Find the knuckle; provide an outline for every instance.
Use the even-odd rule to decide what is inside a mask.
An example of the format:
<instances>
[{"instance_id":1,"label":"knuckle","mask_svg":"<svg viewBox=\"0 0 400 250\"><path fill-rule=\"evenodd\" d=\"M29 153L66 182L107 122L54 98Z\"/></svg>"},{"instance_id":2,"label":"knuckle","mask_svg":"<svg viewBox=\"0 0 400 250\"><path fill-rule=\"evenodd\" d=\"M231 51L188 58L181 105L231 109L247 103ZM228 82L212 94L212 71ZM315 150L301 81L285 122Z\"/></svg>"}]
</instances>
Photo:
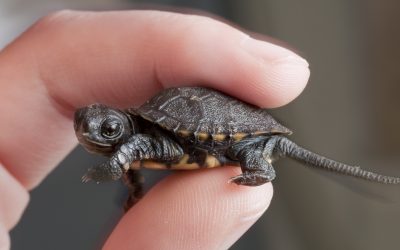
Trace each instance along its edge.
<instances>
[{"instance_id":1,"label":"knuckle","mask_svg":"<svg viewBox=\"0 0 400 250\"><path fill-rule=\"evenodd\" d=\"M168 42L163 44L168 52L163 58L169 64L173 63L183 65L187 69L194 69L199 67L199 65L204 65L211 58L215 58L216 54L223 55L229 55L231 49L236 47L239 43L243 36L243 33L224 23L209 17L192 15L184 15L179 21L179 25L175 26L175 31L166 34ZM170 79L168 75L163 75L160 73L162 79Z\"/></svg>"},{"instance_id":2,"label":"knuckle","mask_svg":"<svg viewBox=\"0 0 400 250\"><path fill-rule=\"evenodd\" d=\"M64 25L72 20L73 20L81 15L81 12L69 10L60 10L51 13L42 17L33 25L32 30L39 31L43 31L47 32L56 31L60 28L60 26Z\"/></svg>"},{"instance_id":3,"label":"knuckle","mask_svg":"<svg viewBox=\"0 0 400 250\"><path fill-rule=\"evenodd\" d=\"M176 44L184 48L193 48L193 46L200 45L204 47L209 47L214 48L215 46L219 46L222 42L229 47L230 44L237 43L243 38L244 34L240 31L225 23L215 19L209 17L203 16L190 15L185 17L185 24L180 31L180 35L175 38L179 39Z\"/></svg>"},{"instance_id":4,"label":"knuckle","mask_svg":"<svg viewBox=\"0 0 400 250\"><path fill-rule=\"evenodd\" d=\"M192 15L187 17L188 20L186 30L187 37L191 37L195 39L209 38L213 38L218 35L221 31L228 28L228 25L213 19L209 17L201 16L196 16Z\"/></svg>"}]
</instances>

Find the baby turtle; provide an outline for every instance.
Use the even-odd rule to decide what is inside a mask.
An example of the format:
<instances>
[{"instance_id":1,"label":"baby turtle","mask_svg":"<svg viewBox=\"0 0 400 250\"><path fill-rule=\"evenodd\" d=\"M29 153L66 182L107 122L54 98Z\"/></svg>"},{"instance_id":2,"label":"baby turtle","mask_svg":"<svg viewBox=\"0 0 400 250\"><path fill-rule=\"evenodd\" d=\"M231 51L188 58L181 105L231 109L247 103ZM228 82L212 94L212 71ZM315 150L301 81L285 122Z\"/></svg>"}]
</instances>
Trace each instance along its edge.
<instances>
[{"instance_id":1,"label":"baby turtle","mask_svg":"<svg viewBox=\"0 0 400 250\"><path fill-rule=\"evenodd\" d=\"M325 158L299 146L285 137L292 133L289 129L280 124L266 111L214 90L201 87L181 87L165 89L138 108L123 110L114 109L101 104L95 104L76 110L74 128L79 141L88 151L110 157L109 161L90 169L83 179L84 183L91 180L98 182L119 179L124 176L132 190L132 201L140 195L136 171L140 168L185 170L204 168L212 168L227 165L240 165L243 174L232 177L230 181L240 185L257 186L273 180L276 176L272 163L277 158L287 156L311 166L324 168L336 172L386 184L400 184L400 178L381 175Z\"/></svg>"}]
</instances>

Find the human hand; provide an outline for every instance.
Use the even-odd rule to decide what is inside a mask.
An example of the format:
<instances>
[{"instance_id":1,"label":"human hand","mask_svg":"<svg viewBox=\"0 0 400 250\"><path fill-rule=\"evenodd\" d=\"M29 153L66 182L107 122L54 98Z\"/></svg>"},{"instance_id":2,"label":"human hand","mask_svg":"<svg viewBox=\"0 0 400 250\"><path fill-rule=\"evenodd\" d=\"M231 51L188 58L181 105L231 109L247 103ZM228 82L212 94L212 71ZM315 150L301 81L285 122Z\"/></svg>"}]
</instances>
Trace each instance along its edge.
<instances>
[{"instance_id":1,"label":"human hand","mask_svg":"<svg viewBox=\"0 0 400 250\"><path fill-rule=\"evenodd\" d=\"M287 49L251 38L244 33L218 21L203 17L154 11L87 12L61 11L43 18L20 37L0 52L0 112L2 119L0 126L0 190L1 194L0 213L0 249L9 249L8 230L15 226L29 199L28 191L35 187L76 145L72 122L72 116L75 109L96 102L118 107L126 107L140 104L164 87L200 85L218 89L258 106L273 107L284 105L299 95L308 80L309 72L306 61ZM272 197L272 184L255 187L238 186L226 183L229 178L238 174L240 169L225 167L217 169L179 173L171 175L154 187L142 200L126 213L106 242L104 249L158 249L162 248L187 249L221 249L230 247L265 211Z\"/></svg>"}]
</instances>

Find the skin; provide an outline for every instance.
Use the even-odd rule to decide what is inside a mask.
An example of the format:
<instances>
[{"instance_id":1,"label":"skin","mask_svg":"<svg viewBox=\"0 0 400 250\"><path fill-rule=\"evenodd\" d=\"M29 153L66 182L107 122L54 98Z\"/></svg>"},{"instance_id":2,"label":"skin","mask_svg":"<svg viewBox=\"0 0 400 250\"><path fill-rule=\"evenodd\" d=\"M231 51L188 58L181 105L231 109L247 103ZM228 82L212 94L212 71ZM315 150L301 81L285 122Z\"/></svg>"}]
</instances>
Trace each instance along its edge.
<instances>
[{"instance_id":1,"label":"skin","mask_svg":"<svg viewBox=\"0 0 400 250\"><path fill-rule=\"evenodd\" d=\"M46 16L0 52L0 113L4 122L0 123L0 216L0 249L9 249L8 231L16 225L29 200L29 191L38 185L46 176L77 144L74 134L72 118L75 108L98 102L121 108L140 104L163 88L181 85L195 85L201 83L206 86L215 88L261 107L276 107L286 104L298 96L305 86L309 76L308 65L305 60L288 50L267 42L253 39L241 31L209 18L156 11L100 12L83 12L63 11ZM227 167L203 171L193 171L174 174L155 186L142 200L123 217L106 242L104 249L164 248L185 249L196 249L200 248L213 249L228 248L266 211L272 196L272 184L252 188L228 184L226 180L241 170Z\"/></svg>"}]
</instances>

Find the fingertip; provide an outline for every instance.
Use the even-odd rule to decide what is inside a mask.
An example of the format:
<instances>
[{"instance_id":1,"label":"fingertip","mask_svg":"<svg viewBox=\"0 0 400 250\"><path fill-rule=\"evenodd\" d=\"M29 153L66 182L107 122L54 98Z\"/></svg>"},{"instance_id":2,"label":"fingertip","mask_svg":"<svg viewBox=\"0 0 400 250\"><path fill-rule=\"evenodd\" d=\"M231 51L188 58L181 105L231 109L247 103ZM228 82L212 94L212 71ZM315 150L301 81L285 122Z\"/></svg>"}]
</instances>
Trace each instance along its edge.
<instances>
[{"instance_id":1,"label":"fingertip","mask_svg":"<svg viewBox=\"0 0 400 250\"><path fill-rule=\"evenodd\" d=\"M263 93L264 99L257 100L257 104L262 107L274 108L286 105L292 101L300 95L306 86L310 75L310 71L309 68L302 65L298 65L289 63L282 63L271 66L269 71L266 74L266 84L262 87L264 87Z\"/></svg>"},{"instance_id":2,"label":"fingertip","mask_svg":"<svg viewBox=\"0 0 400 250\"><path fill-rule=\"evenodd\" d=\"M238 169L226 168L180 173L169 177L157 185L136 205L124 216L106 243L105 249L141 249L154 248L192 249L200 246L205 249L222 249L227 248L235 242L263 213L268 207L272 197L272 185L268 184L255 187L238 186L228 182L229 178L238 174ZM153 241L156 236L157 241Z\"/></svg>"},{"instance_id":3,"label":"fingertip","mask_svg":"<svg viewBox=\"0 0 400 250\"><path fill-rule=\"evenodd\" d=\"M179 48L172 49L159 65L172 65L158 70L160 78L165 87L172 87L184 85L202 85L217 89L263 108L273 108L285 105L299 96L307 84L310 73L308 61L290 50L268 42L254 39L226 25L221 25L213 28L214 32L203 32L211 35L201 38L197 36L190 36L183 43L179 44ZM175 50L192 52L176 54ZM172 59L174 63L168 63ZM198 50L193 50L194 46Z\"/></svg>"},{"instance_id":4,"label":"fingertip","mask_svg":"<svg viewBox=\"0 0 400 250\"><path fill-rule=\"evenodd\" d=\"M253 61L248 61L248 67L253 68L252 75L248 80L248 89L253 93L251 102L261 107L275 108L287 104L301 94L308 81L310 73L308 62L303 58L289 49L261 40L259 40L248 37L241 42L241 46L245 52L252 56Z\"/></svg>"}]
</instances>

